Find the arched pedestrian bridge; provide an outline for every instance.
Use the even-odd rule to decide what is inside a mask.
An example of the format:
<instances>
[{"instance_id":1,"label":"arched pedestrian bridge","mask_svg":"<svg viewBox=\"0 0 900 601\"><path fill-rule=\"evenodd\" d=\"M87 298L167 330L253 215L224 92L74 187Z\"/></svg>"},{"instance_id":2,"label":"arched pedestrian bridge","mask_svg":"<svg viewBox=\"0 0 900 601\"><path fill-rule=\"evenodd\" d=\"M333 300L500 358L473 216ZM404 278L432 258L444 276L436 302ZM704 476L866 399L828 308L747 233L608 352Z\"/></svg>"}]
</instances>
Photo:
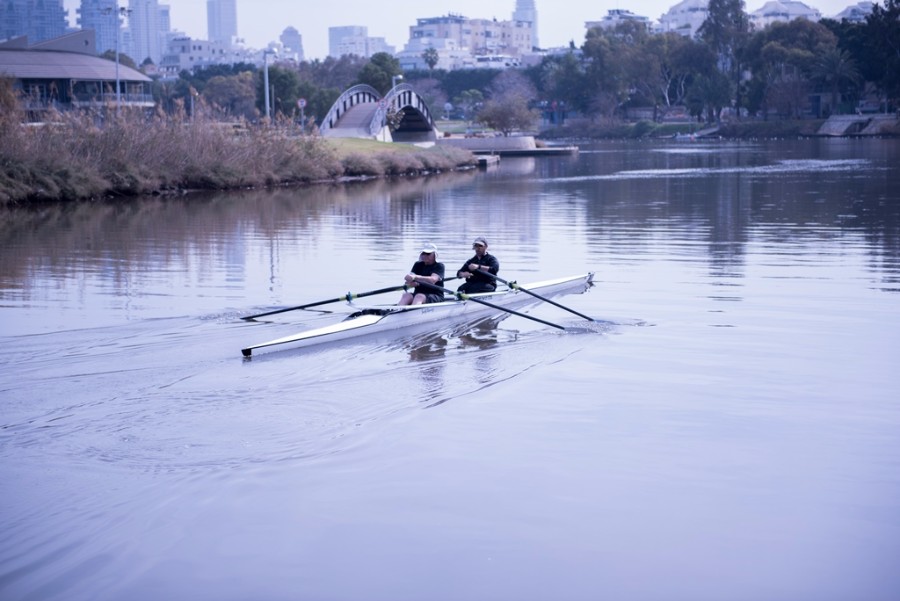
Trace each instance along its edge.
<instances>
[{"instance_id":1,"label":"arched pedestrian bridge","mask_svg":"<svg viewBox=\"0 0 900 601\"><path fill-rule=\"evenodd\" d=\"M409 84L398 84L382 97L379 92L370 86L363 84L347 89L333 105L320 126L320 134L325 137L350 137L409 143L434 142L438 135L432 116L423 98L418 95Z\"/></svg>"}]
</instances>

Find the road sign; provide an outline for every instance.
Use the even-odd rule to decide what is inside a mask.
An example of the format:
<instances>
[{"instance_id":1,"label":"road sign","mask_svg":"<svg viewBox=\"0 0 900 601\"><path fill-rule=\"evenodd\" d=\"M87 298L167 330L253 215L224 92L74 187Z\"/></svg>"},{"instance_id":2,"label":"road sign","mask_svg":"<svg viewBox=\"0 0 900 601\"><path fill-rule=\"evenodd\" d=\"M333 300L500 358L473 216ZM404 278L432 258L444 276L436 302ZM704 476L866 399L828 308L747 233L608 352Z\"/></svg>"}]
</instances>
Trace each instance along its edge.
<instances>
[{"instance_id":1,"label":"road sign","mask_svg":"<svg viewBox=\"0 0 900 601\"><path fill-rule=\"evenodd\" d=\"M306 106L307 102L308 101L304 98L298 98L297 103L298 107L302 109Z\"/></svg>"}]
</instances>

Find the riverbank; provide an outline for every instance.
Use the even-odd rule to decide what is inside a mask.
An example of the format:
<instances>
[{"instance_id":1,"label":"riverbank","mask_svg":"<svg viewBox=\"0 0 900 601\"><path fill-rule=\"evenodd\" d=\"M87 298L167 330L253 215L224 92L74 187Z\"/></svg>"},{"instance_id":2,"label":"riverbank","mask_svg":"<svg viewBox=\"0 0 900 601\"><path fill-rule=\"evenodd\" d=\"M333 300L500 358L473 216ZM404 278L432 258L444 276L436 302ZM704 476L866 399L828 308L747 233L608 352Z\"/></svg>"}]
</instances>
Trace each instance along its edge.
<instances>
[{"instance_id":1,"label":"riverbank","mask_svg":"<svg viewBox=\"0 0 900 601\"><path fill-rule=\"evenodd\" d=\"M363 140L327 140L310 136L300 136L290 128L247 128L201 120L167 119L147 120L122 118L99 125L95 119L82 115L58 114L44 124L24 126L14 117L0 118L0 204L40 201L83 200L146 194L174 194L197 189L237 189L336 181L348 178L410 176L475 167L476 159L470 151L452 148L425 148Z\"/></svg>"},{"instance_id":2,"label":"riverbank","mask_svg":"<svg viewBox=\"0 0 900 601\"><path fill-rule=\"evenodd\" d=\"M711 136L728 139L774 139L815 137L821 135L820 130L826 119L808 119L804 120L736 121L713 126L697 123L668 123L658 124L651 121L641 121L634 123L625 123L605 124L584 122L570 123L563 127L549 129L542 132L540 137L546 139L619 139L672 138L682 136L690 136L709 131ZM890 128L883 128L881 134L887 136L900 136L900 124Z\"/></svg>"}]
</instances>

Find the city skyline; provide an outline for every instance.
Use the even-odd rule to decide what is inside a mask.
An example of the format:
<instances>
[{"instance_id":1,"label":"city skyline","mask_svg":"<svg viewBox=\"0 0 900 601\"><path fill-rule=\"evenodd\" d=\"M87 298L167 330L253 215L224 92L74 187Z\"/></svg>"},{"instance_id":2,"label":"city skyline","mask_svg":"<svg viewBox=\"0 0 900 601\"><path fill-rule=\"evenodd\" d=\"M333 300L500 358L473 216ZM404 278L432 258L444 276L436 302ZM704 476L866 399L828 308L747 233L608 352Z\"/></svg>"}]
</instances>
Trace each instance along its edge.
<instances>
[{"instance_id":1,"label":"city skyline","mask_svg":"<svg viewBox=\"0 0 900 601\"><path fill-rule=\"evenodd\" d=\"M306 59L324 59L329 53L328 27L355 25L368 27L368 36L382 37L399 51L406 45L410 27L416 23L416 19L441 16L451 13L473 18L510 20L516 6L516 0L398 0L391 3L391 10L385 10L384 4L374 3L369 0L343 0L340 11L311 10L307 3L294 0L237 0L237 34L250 48L263 48L271 42L277 42L284 29L291 26L297 29L302 37ZM534 0L538 18L538 37L542 47L567 46L571 40L580 46L585 35L584 22L601 19L610 9L625 8L620 0L605 0L588 7L580 0ZM197 39L208 39L207 0L161 0L159 4L168 4L171 8L171 27ZM679 1L675 0L646 0L638 5L626 8L655 22ZM858 2L852 0L812 0L804 3L821 11L823 16L831 16ZM68 10L70 26L75 26L76 9L81 5L80 0L64 0L64 7ZM767 0L750 0L745 8L749 13L760 8ZM120 0L120 5L126 6L129 0Z\"/></svg>"}]
</instances>

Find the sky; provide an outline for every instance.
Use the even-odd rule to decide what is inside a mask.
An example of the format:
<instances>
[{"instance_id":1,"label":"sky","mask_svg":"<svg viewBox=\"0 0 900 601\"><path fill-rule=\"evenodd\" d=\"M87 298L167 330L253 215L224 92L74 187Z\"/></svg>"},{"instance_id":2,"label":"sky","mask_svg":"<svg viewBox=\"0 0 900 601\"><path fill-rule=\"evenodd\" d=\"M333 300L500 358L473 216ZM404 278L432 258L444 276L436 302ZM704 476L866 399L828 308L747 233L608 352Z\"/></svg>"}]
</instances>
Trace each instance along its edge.
<instances>
[{"instance_id":1,"label":"sky","mask_svg":"<svg viewBox=\"0 0 900 601\"><path fill-rule=\"evenodd\" d=\"M294 26L302 36L306 59L325 58L328 52L328 28L334 26L367 25L369 37L382 37L399 52L409 38L409 28L419 18L436 17L452 13L471 18L485 18L510 19L515 6L515 0L339 0L332 3L307 0L238 0L238 36L243 38L249 47L262 48L272 41L276 41L287 26ZM655 21L679 0L535 0L538 17L539 42L542 47L566 46L573 39L578 46L583 42L586 21L599 20L611 9L624 8ZM169 3L171 10L172 27L198 39L207 39L206 0L160 0L161 4ZM859 0L805 0L806 4L817 9L825 16L832 16ZM73 23L80 0L64 0L70 19ZM745 0L747 12L753 12L768 0ZM124 6L128 0L119 0Z\"/></svg>"}]
</instances>

